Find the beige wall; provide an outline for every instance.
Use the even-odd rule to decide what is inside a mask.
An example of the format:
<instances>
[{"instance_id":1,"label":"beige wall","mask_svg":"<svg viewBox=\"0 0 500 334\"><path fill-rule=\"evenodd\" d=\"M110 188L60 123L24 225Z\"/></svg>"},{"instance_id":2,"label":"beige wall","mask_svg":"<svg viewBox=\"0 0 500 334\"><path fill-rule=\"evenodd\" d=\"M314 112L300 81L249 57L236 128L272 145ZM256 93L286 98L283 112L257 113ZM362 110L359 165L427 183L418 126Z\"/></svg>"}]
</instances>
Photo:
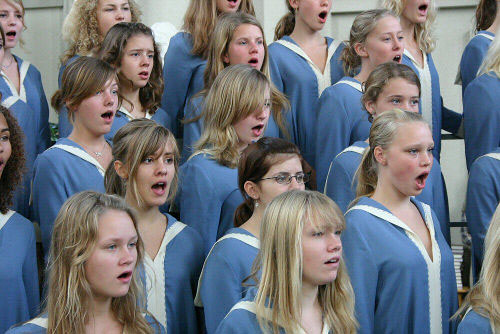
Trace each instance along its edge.
<instances>
[{"instance_id":1,"label":"beige wall","mask_svg":"<svg viewBox=\"0 0 500 334\"><path fill-rule=\"evenodd\" d=\"M24 0L27 9L26 22L28 28L23 34L27 46L14 50L17 54L35 64L41 72L46 93L49 98L57 87L57 76L60 56L64 48L61 38L61 24L71 0ZM442 95L447 106L461 112L461 100L460 87L453 84L462 51L469 38L472 29L474 10L477 0L436 0L440 9L436 27L437 47L433 54L440 76ZM447 182L452 220L459 221L465 195L466 175L463 141L445 141L443 145L442 162L444 174ZM337 39L346 39L354 16L361 11L376 7L378 0L333 0L332 14L323 32ZM189 2L188 0L177 1L173 0L135 0L140 4L143 11L143 21L150 25L156 22L167 21L180 28L183 16ZM272 42L274 32L274 26L282 15L286 13L285 0L254 0L257 16L263 24L267 41ZM50 119L55 122L56 118L53 113Z\"/></svg>"}]
</instances>

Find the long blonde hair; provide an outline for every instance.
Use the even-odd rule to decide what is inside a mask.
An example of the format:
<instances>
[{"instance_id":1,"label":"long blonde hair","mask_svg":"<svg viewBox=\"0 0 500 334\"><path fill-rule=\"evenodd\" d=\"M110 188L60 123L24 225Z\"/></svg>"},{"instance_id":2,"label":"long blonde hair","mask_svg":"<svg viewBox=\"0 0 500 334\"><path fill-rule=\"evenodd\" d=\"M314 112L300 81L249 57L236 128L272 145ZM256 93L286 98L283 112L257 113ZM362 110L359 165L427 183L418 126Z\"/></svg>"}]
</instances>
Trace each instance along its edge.
<instances>
[{"instance_id":1,"label":"long blonde hair","mask_svg":"<svg viewBox=\"0 0 500 334\"><path fill-rule=\"evenodd\" d=\"M420 49L425 53L431 53L435 47L436 41L433 35L433 26L436 19L437 13L434 0L431 0L429 4L426 21L424 23L420 23L415 26L414 37ZM397 16L401 16L406 5L405 0L382 0L382 6L394 12Z\"/></svg>"},{"instance_id":2,"label":"long blonde hair","mask_svg":"<svg viewBox=\"0 0 500 334\"><path fill-rule=\"evenodd\" d=\"M377 186L378 178L378 165L374 153L374 149L378 146L383 149L387 149L393 141L399 127L404 124L411 122L421 122L426 124L421 115L415 112L403 111L399 109L386 111L376 117L374 120L370 130L369 141L369 148L365 150L360 164L356 172L358 179L358 184L356 190L356 199L352 202L355 203L363 196L372 196Z\"/></svg>"},{"instance_id":3,"label":"long blonde hair","mask_svg":"<svg viewBox=\"0 0 500 334\"><path fill-rule=\"evenodd\" d=\"M288 333L297 333L301 328L299 321L301 312L302 264L302 233L306 220L316 227L325 224L344 230L345 224L343 214L333 201L319 192L292 190L277 196L267 207L262 221L260 234L261 246L253 271L254 278L258 282L258 291L255 299L257 319L264 333L272 332L278 334L281 326ZM318 287L318 297L322 310L324 323L335 333L356 333L357 322L354 315L354 294L343 258L341 258L337 276L333 282ZM259 280L257 272L261 269L261 275Z\"/></svg>"},{"instance_id":4,"label":"long blonde hair","mask_svg":"<svg viewBox=\"0 0 500 334\"><path fill-rule=\"evenodd\" d=\"M495 38L490 47L482 63L478 72L478 76L490 72L494 72L499 79L500 77L500 36L499 38L500 31L500 27L496 33Z\"/></svg>"},{"instance_id":5,"label":"long blonde hair","mask_svg":"<svg viewBox=\"0 0 500 334\"><path fill-rule=\"evenodd\" d=\"M458 316L465 313L471 306L474 311L490 320L491 327L494 329L494 333L500 333L500 205L498 205L492 219L485 238L485 253L478 283L472 288L454 317Z\"/></svg>"},{"instance_id":6,"label":"long blonde hair","mask_svg":"<svg viewBox=\"0 0 500 334\"><path fill-rule=\"evenodd\" d=\"M48 316L47 334L85 333L85 323L90 318L89 307L92 297L92 291L85 272L85 264L93 252L97 244L99 221L100 217L108 210L118 210L128 214L137 230L137 220L134 213L120 197L89 191L84 191L71 197L64 203L55 220L50 250L47 270L49 279L46 312ZM136 268L132 276L128 293L121 297L113 298L111 302L111 310L116 318L124 327L124 332L137 333L153 333L152 329L140 312L145 312L137 305L145 305L141 280ZM142 241L138 235L137 248L137 261L136 266L143 260L144 252Z\"/></svg>"},{"instance_id":7,"label":"long blonde hair","mask_svg":"<svg viewBox=\"0 0 500 334\"><path fill-rule=\"evenodd\" d=\"M216 78L206 97L202 113L204 120L204 129L200 138L195 144L195 154L205 153L222 165L236 169L240 154L238 150L239 139L233 125L238 121L247 117L264 105L264 96L266 89L270 89L270 81L262 72L247 65L240 64L230 66L224 69Z\"/></svg>"},{"instance_id":8,"label":"long blonde hair","mask_svg":"<svg viewBox=\"0 0 500 334\"><path fill-rule=\"evenodd\" d=\"M146 119L134 119L119 129L113 138L113 159L106 170L104 182L107 194L115 194L125 198L127 188L135 200L137 207L143 207L143 201L139 194L136 178L141 163L149 156L154 156L159 149L163 149L167 143L171 145L174 156L175 175L171 183L168 196L167 201L172 201L176 194L178 182L179 151L174 136L169 130L153 121ZM121 179L115 170L114 163L115 161L120 161L128 170L128 180Z\"/></svg>"},{"instance_id":9,"label":"long blonde hair","mask_svg":"<svg viewBox=\"0 0 500 334\"><path fill-rule=\"evenodd\" d=\"M99 27L97 19L97 12L98 0L75 0L67 16L64 20L62 28L62 34L63 40L69 44L69 48L60 60L64 64L71 58L76 55L89 56L94 48L99 48L105 36L101 36L99 32ZM134 0L128 0L131 13L131 22L138 22L142 13L139 9Z\"/></svg>"},{"instance_id":10,"label":"long blonde hair","mask_svg":"<svg viewBox=\"0 0 500 334\"><path fill-rule=\"evenodd\" d=\"M216 0L191 0L184 17L183 30L191 34L193 46L191 53L206 59L208 55L208 48L219 14L216 5ZM242 0L238 10L240 12L247 13L251 15L255 15L255 12L252 0Z\"/></svg>"}]
</instances>

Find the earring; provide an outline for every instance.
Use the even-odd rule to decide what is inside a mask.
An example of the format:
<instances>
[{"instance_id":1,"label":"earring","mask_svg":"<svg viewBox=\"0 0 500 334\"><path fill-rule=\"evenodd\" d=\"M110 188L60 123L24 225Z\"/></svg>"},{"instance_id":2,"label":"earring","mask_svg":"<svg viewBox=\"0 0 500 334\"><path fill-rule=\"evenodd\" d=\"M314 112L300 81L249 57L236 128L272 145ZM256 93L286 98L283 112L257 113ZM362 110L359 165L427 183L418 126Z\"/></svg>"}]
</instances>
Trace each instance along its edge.
<instances>
[{"instance_id":1,"label":"earring","mask_svg":"<svg viewBox=\"0 0 500 334\"><path fill-rule=\"evenodd\" d=\"M254 208L257 208L259 206L259 202L258 204L257 199L254 203Z\"/></svg>"}]
</instances>

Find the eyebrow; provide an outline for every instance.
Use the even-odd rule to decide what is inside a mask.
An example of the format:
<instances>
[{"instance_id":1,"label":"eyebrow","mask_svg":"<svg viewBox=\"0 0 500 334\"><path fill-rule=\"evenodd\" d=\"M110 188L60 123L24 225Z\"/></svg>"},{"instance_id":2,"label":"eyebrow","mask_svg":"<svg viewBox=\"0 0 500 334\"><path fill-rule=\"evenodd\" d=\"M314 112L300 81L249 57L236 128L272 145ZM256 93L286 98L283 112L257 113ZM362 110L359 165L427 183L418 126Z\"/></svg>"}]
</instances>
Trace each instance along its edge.
<instances>
[{"instance_id":1,"label":"eyebrow","mask_svg":"<svg viewBox=\"0 0 500 334\"><path fill-rule=\"evenodd\" d=\"M0 131L1 132L9 132L9 128L5 128L1 130Z\"/></svg>"},{"instance_id":2,"label":"eyebrow","mask_svg":"<svg viewBox=\"0 0 500 334\"><path fill-rule=\"evenodd\" d=\"M154 49L144 48L140 49L142 48L135 48L137 49L132 49L128 51L130 52L137 51L141 51L145 50L149 52L154 52Z\"/></svg>"}]
</instances>

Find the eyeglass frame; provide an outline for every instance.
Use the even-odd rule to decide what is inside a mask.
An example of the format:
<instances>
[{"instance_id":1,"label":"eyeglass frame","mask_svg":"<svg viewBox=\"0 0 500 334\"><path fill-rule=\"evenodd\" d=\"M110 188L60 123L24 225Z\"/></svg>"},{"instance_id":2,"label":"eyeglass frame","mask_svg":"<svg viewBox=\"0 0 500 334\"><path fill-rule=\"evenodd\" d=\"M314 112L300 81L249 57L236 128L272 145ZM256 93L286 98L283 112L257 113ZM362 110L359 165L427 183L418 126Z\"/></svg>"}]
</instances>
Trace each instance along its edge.
<instances>
[{"instance_id":1,"label":"eyeglass frame","mask_svg":"<svg viewBox=\"0 0 500 334\"><path fill-rule=\"evenodd\" d=\"M268 180L270 179L274 179L276 183L284 185L288 185L291 184L293 178L295 178L296 182L299 184L303 184L307 183L310 179L310 177L311 173L309 172L305 173L303 172L292 175L288 175L288 181L283 183L278 182L277 178L281 176L279 175L271 177L263 178L262 178L256 181ZM302 176L303 181L301 182L300 183L296 176Z\"/></svg>"}]
</instances>

